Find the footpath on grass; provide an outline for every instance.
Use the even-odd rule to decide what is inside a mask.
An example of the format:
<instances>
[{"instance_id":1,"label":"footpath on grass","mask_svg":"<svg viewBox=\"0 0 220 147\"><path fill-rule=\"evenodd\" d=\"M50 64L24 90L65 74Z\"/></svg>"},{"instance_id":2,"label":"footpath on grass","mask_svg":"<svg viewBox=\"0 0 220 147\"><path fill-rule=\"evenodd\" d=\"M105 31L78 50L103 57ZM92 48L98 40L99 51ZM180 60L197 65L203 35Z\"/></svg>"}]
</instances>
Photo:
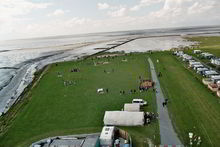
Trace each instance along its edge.
<instances>
[{"instance_id":1,"label":"footpath on grass","mask_svg":"<svg viewBox=\"0 0 220 147\"><path fill-rule=\"evenodd\" d=\"M164 96L160 86L159 79L158 81L157 75L155 70L154 65L151 59L149 57L148 60L150 67L152 79L155 82L156 96L157 107L157 111L159 115L159 126L160 132L161 144L166 145L182 145L181 141L180 141L175 132L171 122L170 118L168 114L168 110L167 110L166 106L163 107L162 103L165 102Z\"/></svg>"}]
</instances>

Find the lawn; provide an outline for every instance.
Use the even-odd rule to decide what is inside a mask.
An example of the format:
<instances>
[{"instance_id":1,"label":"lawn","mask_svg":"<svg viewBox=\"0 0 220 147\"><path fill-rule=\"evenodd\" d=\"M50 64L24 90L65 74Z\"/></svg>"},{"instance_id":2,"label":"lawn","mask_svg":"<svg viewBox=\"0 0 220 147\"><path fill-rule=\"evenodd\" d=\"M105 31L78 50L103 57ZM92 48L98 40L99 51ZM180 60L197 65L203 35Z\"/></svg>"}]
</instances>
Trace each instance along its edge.
<instances>
[{"instance_id":1,"label":"lawn","mask_svg":"<svg viewBox=\"0 0 220 147\"><path fill-rule=\"evenodd\" d=\"M160 52L154 53L150 56L153 60L157 70L157 72L161 71L163 76L159 79L163 90L166 96L170 101L168 104L168 108L170 116L172 120L174 127L181 139L185 145L189 145L188 133L191 132L195 133L197 135L202 137L202 147L215 147L219 146L220 136L220 99L214 95L206 88L195 74L185 67L184 64L169 52ZM156 63L157 58L161 62Z\"/></svg>"},{"instance_id":2,"label":"lawn","mask_svg":"<svg viewBox=\"0 0 220 147\"><path fill-rule=\"evenodd\" d=\"M134 89L138 90L139 82L139 75L147 79L150 77L146 54L133 54L130 55L106 59L95 59L89 58L85 60L60 63L57 65L53 64L34 89L30 93L28 97L28 101L16 115L15 119L11 122L9 127L0 137L0 147L23 147L28 146L33 142L46 137L60 135L100 132L103 125L103 120L104 112L108 110L120 110L123 108L123 104L131 102L133 98L139 97L148 101L150 105L145 108L146 111L156 111L155 93L151 90L145 92L133 94L128 93L129 89ZM154 121L151 125L142 127L123 127L123 129L127 130L133 138L134 146L139 147L144 147L146 138L150 138L154 143L158 144L160 143L158 122ZM96 93L97 88L109 88L109 93L101 94ZM72 81L73 85L64 86L64 81ZM105 61L110 63L108 64L98 64L96 67L93 63L102 62ZM69 71L74 68L79 68L81 72L71 72ZM124 90L126 92L124 95L120 95L120 90ZM122 62L123 58L127 59L127 62ZM62 77L58 77L58 72L62 74Z\"/></svg>"}]
</instances>

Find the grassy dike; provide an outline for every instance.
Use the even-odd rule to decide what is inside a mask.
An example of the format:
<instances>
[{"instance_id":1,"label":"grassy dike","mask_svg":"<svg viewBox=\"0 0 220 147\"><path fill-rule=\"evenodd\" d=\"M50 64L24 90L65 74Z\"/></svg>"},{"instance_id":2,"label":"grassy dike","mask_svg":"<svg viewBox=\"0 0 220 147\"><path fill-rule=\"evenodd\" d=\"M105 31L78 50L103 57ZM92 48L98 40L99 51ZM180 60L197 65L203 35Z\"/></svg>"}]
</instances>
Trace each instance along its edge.
<instances>
[{"instance_id":1,"label":"grassy dike","mask_svg":"<svg viewBox=\"0 0 220 147\"><path fill-rule=\"evenodd\" d=\"M152 111L156 112L156 103L154 91L150 90L147 92L133 94L129 94L130 89L135 89L137 90L139 83L138 77L141 76L148 79L150 76L146 54L135 53L130 55L112 58L96 59L89 58L85 60L74 61L61 63L59 63L57 67L54 63L34 88L29 93L21 109L16 110L16 116L10 123L5 131L4 130L0 137L0 147L25 147L29 145L33 142L46 137L60 135L74 134L100 132L103 125L103 118L105 110L122 110L124 103L129 103L134 98L140 97L148 101L150 105L145 108L146 111ZM133 138L134 146L139 147L145 147L145 141L149 138L156 144L160 143L158 122L155 120L151 125L142 127L123 127L123 129L127 130ZM100 95L96 93L97 88L109 88L109 93ZM64 81L72 81L73 85L64 86ZM74 68L79 68L81 72L71 72L69 71ZM123 90L127 93L124 95L120 95L119 90ZM97 64L95 67L94 63L98 63L109 62L108 64ZM58 72L62 74L62 77L58 77ZM127 59L127 62L123 62L122 59ZM104 70L108 71L105 74Z\"/></svg>"},{"instance_id":2,"label":"grassy dike","mask_svg":"<svg viewBox=\"0 0 220 147\"><path fill-rule=\"evenodd\" d=\"M167 51L168 52L160 52L154 53L150 56L153 60L155 65L158 72L161 71L163 76L159 79L163 90L166 96L171 101L168 104L168 108L174 127L181 139L185 145L189 145L188 133L191 132L195 133L197 135L202 137L202 147L215 147L219 146L220 134L220 106L219 99L208 90L202 83L196 75L184 66L185 64L176 58L178 57L173 56L171 52ZM160 62L158 63L156 62L157 58Z\"/></svg>"}]
</instances>

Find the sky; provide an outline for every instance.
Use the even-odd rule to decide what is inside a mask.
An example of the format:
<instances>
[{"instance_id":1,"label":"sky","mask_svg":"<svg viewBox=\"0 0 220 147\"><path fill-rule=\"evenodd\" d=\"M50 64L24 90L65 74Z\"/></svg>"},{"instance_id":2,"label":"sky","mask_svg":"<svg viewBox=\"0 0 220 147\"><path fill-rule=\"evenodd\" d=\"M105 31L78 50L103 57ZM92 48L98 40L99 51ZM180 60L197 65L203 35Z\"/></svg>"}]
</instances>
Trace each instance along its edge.
<instances>
[{"instance_id":1,"label":"sky","mask_svg":"<svg viewBox=\"0 0 220 147\"><path fill-rule=\"evenodd\" d=\"M173 27L196 26L220 25L220 0L0 0L0 40L6 40L24 38L42 37L46 36L67 35L86 33L115 31L132 30Z\"/></svg>"}]
</instances>

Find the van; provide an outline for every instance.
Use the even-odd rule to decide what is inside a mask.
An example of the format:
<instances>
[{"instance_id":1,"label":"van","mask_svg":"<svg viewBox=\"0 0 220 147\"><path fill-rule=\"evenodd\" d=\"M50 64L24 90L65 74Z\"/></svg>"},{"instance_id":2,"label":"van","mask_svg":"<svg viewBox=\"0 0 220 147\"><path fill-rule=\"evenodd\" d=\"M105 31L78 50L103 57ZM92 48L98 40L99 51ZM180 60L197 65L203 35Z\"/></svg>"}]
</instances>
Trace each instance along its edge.
<instances>
[{"instance_id":1,"label":"van","mask_svg":"<svg viewBox=\"0 0 220 147\"><path fill-rule=\"evenodd\" d=\"M139 106L142 106L147 105L147 101L146 101L142 99L133 99L132 101L133 105L134 103L139 104L141 105Z\"/></svg>"}]
</instances>

